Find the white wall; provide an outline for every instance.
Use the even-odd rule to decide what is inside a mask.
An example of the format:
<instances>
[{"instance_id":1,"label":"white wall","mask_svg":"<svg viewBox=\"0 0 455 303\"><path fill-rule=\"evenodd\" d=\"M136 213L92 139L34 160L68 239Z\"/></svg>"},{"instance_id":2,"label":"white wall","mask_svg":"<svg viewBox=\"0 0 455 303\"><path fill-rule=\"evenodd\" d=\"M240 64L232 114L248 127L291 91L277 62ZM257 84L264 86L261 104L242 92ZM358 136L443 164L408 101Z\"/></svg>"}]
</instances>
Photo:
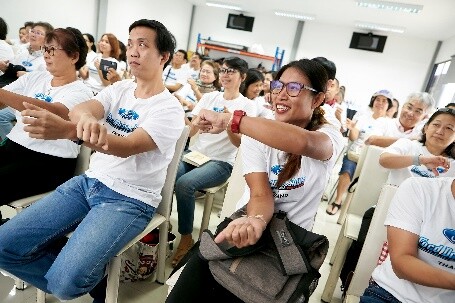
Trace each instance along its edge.
<instances>
[{"instance_id":1,"label":"white wall","mask_svg":"<svg viewBox=\"0 0 455 303\"><path fill-rule=\"evenodd\" d=\"M338 69L337 75L342 85L346 85L346 95L347 99L363 105L368 103L372 94L379 89L389 89L402 102L410 92L422 90L425 85L425 80L438 41L404 37L397 34L388 34L386 45L383 53L379 53L349 49L349 44L354 28L335 27L309 21L304 23L300 44L295 58L324 56L336 63ZM249 47L254 43L261 43L266 55L273 56L277 46L285 50L284 63L288 62L298 22L295 20L271 15L255 16L253 33L225 28L229 11L205 6L196 6L192 30L189 34L192 4L184 0L108 0L107 9L106 32L112 32L125 42L128 36L128 27L133 21L141 18L156 19L162 22L175 35L179 48L185 48L189 44L189 50L195 51L198 32L205 38L210 36L214 40L244 45ZM68 0L61 2L42 0L38 3L30 0L20 0L10 1L2 0L0 14L8 23L11 36L16 37L18 28L27 20L38 21L48 21L56 27L74 26L85 32L96 33L98 0ZM436 62L449 60L451 55L455 54L455 36L443 43ZM26 7L30 9L17 9Z\"/></svg>"},{"instance_id":2,"label":"white wall","mask_svg":"<svg viewBox=\"0 0 455 303\"><path fill-rule=\"evenodd\" d=\"M191 15L191 11L192 5L186 1L180 0L152 0L132 0L128 1L122 0L109 0L106 25L106 32L113 32L121 41L126 42L128 38L128 28L131 23L139 19L154 19L159 21L171 31L177 40L177 49L181 48L186 49L188 40L188 33Z\"/></svg>"},{"instance_id":3,"label":"white wall","mask_svg":"<svg viewBox=\"0 0 455 303\"><path fill-rule=\"evenodd\" d=\"M40 0L39 2L28 0L15 0L13 1L1 0L0 7L0 16L8 23L8 37L13 38L17 38L19 29L23 25L25 21L39 21L48 22L55 27L73 27L78 28L82 32L95 33L97 21L97 5L98 1L90 0L68 0L64 1L46 0Z\"/></svg>"}]
</instances>

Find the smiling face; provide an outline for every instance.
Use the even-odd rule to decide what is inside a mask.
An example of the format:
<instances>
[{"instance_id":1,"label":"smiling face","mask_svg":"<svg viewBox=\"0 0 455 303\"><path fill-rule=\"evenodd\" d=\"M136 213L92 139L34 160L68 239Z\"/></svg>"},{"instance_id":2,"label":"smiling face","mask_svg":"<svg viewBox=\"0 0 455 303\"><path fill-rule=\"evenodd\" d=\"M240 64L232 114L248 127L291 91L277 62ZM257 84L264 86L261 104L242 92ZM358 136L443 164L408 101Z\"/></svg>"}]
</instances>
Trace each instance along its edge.
<instances>
[{"instance_id":1,"label":"smiling face","mask_svg":"<svg viewBox=\"0 0 455 303\"><path fill-rule=\"evenodd\" d=\"M263 81L256 81L258 82L251 83L247 88L246 92L246 96L247 98L252 100L259 96L259 95L263 88Z\"/></svg>"},{"instance_id":2,"label":"smiling face","mask_svg":"<svg viewBox=\"0 0 455 303\"><path fill-rule=\"evenodd\" d=\"M386 115L387 110L388 106L388 98L382 95L379 95L374 98L372 109L375 114L380 117L385 117Z\"/></svg>"},{"instance_id":3,"label":"smiling face","mask_svg":"<svg viewBox=\"0 0 455 303\"><path fill-rule=\"evenodd\" d=\"M305 128L310 121L314 109L321 104L324 99L324 93L315 93L307 89L302 89L297 97L290 97L286 91L286 87L283 87L279 93L271 93L272 98L273 108L275 111L275 119L278 121L285 122ZM311 87L311 84L308 78L296 68L290 67L284 71L279 80L286 85L291 82L296 82Z\"/></svg>"},{"instance_id":4,"label":"smiling face","mask_svg":"<svg viewBox=\"0 0 455 303\"><path fill-rule=\"evenodd\" d=\"M406 103L404 104L400 114L399 120L401 124L405 130L412 129L418 122L422 121L425 116L427 107L424 103L419 101L420 100L415 100L411 99Z\"/></svg>"},{"instance_id":5,"label":"smiling face","mask_svg":"<svg viewBox=\"0 0 455 303\"><path fill-rule=\"evenodd\" d=\"M131 30L128 41L126 54L127 56L128 64L131 68L131 73L139 79L146 79L159 77L161 82L161 74L163 69L164 63L168 61L169 57L169 54L161 55L156 46L156 32L148 27L142 26L137 26Z\"/></svg>"},{"instance_id":6,"label":"smiling face","mask_svg":"<svg viewBox=\"0 0 455 303\"><path fill-rule=\"evenodd\" d=\"M239 71L230 67L224 63L220 69L220 82L223 87L224 87L225 91L239 91L242 82L243 82L244 78Z\"/></svg>"},{"instance_id":7,"label":"smiling face","mask_svg":"<svg viewBox=\"0 0 455 303\"><path fill-rule=\"evenodd\" d=\"M202 83L206 84L210 84L214 82L216 80L216 76L215 76L213 67L211 65L207 64L202 64L199 77Z\"/></svg>"},{"instance_id":8,"label":"smiling face","mask_svg":"<svg viewBox=\"0 0 455 303\"><path fill-rule=\"evenodd\" d=\"M447 113L440 113L428 122L424 127L424 131L426 138L425 146L427 146L429 150L444 150L451 144L455 141L455 116L451 114Z\"/></svg>"},{"instance_id":9,"label":"smiling face","mask_svg":"<svg viewBox=\"0 0 455 303\"><path fill-rule=\"evenodd\" d=\"M112 47L108 39L107 35L103 35L98 43L98 48L101 53L105 56L110 57Z\"/></svg>"}]
</instances>

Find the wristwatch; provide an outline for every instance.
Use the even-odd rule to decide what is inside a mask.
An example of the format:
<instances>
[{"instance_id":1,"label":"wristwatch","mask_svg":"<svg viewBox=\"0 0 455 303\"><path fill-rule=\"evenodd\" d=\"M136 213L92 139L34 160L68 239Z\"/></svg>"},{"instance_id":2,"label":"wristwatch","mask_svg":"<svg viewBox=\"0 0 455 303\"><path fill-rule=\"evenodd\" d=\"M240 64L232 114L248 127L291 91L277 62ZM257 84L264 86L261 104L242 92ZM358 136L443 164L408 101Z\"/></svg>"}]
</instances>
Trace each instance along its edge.
<instances>
[{"instance_id":1,"label":"wristwatch","mask_svg":"<svg viewBox=\"0 0 455 303\"><path fill-rule=\"evenodd\" d=\"M246 112L242 110L235 110L233 114L231 125L231 131L234 133L240 133L240 122L243 117L246 116Z\"/></svg>"}]
</instances>

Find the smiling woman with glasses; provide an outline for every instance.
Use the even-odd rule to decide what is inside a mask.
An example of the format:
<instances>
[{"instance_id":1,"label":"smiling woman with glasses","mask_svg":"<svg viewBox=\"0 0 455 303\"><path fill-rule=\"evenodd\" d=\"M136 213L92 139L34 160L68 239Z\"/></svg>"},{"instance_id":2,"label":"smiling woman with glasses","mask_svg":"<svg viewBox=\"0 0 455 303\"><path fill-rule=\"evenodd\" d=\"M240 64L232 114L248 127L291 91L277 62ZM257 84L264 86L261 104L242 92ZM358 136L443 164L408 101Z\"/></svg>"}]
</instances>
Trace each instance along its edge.
<instances>
[{"instance_id":1,"label":"smiling woman with glasses","mask_svg":"<svg viewBox=\"0 0 455 303\"><path fill-rule=\"evenodd\" d=\"M233 113L216 112L203 108L192 122L204 133L223 133L227 130L233 133L243 134L240 152L243 160L243 173L248 185L236 208L247 207L245 216L231 221L227 227L216 236L215 243L227 241L229 245L241 248L257 243L275 211L281 210L286 212L291 222L311 231L322 195L338 155L343 147L343 140L340 131L324 119L324 113L320 107L324 99L327 81L327 73L321 65L311 60L304 59L284 65L277 74L272 101L275 116L275 120L249 116L240 110ZM244 302L243 298L234 296L217 283L211 274L207 261L202 260L197 254L193 254L185 266L177 282L168 297L166 303L189 302L200 302L202 293L210 302L223 298L225 302ZM204 283L193 283L193 281L204 281Z\"/></svg>"},{"instance_id":2,"label":"smiling woman with glasses","mask_svg":"<svg viewBox=\"0 0 455 303\"><path fill-rule=\"evenodd\" d=\"M198 126L192 124L187 118L187 124L191 125L190 137L199 133L187 150L202 153L212 159L204 165L197 167L181 160L179 166L175 186L175 193L177 202L178 220L178 231L181 235L181 239L172 261L172 265L176 266L189 250L194 242L192 237L194 216L195 198L196 191L211 187L217 186L225 182L231 174L237 151L237 148L240 144L240 135L227 130L217 134L200 133ZM224 60L220 69L220 81L224 89L222 92L216 91L204 94L192 111L193 119L198 117L200 110L209 110L215 112L233 112L237 110L247 110L249 114L255 114L252 106L248 108L250 101L240 93L240 88L248 68L247 62L237 57L231 57ZM203 69L207 67L202 65Z\"/></svg>"}]
</instances>

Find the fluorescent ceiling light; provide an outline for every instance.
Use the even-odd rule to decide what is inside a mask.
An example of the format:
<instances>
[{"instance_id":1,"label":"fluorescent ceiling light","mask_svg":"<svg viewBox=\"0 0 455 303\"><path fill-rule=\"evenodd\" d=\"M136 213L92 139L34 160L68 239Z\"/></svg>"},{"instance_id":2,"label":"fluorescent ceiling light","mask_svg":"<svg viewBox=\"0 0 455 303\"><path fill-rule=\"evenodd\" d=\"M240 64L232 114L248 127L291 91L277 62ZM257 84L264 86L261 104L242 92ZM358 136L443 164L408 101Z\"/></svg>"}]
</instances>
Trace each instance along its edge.
<instances>
[{"instance_id":1,"label":"fluorescent ceiling light","mask_svg":"<svg viewBox=\"0 0 455 303\"><path fill-rule=\"evenodd\" d=\"M209 6L215 7L228 9L240 11L243 11L243 9L239 6L223 3L217 2L206 2L206 5Z\"/></svg>"},{"instance_id":2,"label":"fluorescent ceiling light","mask_svg":"<svg viewBox=\"0 0 455 303\"><path fill-rule=\"evenodd\" d=\"M367 22L357 21L356 20L355 25L356 27L371 30L375 30L392 32L397 33L404 33L406 29L405 27L394 26L390 25L380 24Z\"/></svg>"},{"instance_id":3,"label":"fluorescent ceiling light","mask_svg":"<svg viewBox=\"0 0 455 303\"><path fill-rule=\"evenodd\" d=\"M419 13L422 9L423 11L423 5L417 5L397 2L393 2L377 0L356 0L358 6L363 7L378 9L390 10L395 11L411 13Z\"/></svg>"},{"instance_id":4,"label":"fluorescent ceiling light","mask_svg":"<svg viewBox=\"0 0 455 303\"><path fill-rule=\"evenodd\" d=\"M304 14L300 13L290 12L285 12L277 11L276 10L275 15L280 16L294 18L304 20L313 20L315 19L315 15Z\"/></svg>"}]
</instances>

